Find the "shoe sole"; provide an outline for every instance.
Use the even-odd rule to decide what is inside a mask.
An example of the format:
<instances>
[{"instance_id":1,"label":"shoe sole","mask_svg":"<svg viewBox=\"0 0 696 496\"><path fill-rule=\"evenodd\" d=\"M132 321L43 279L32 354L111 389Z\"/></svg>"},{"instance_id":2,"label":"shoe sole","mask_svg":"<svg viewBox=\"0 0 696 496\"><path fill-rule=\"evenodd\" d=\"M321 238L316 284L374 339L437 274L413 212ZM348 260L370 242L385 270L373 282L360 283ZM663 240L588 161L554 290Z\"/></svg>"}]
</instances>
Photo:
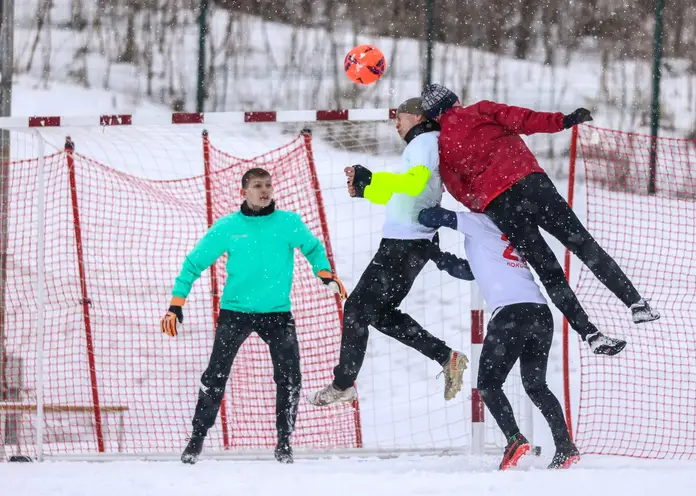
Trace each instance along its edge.
<instances>
[{"instance_id":1,"label":"shoe sole","mask_svg":"<svg viewBox=\"0 0 696 496\"><path fill-rule=\"evenodd\" d=\"M624 342L620 343L613 347L605 346L598 347L593 353L597 355L614 356L621 352L626 346L628 342Z\"/></svg>"},{"instance_id":2,"label":"shoe sole","mask_svg":"<svg viewBox=\"0 0 696 496\"><path fill-rule=\"evenodd\" d=\"M463 374L467 367L467 358L455 351L456 358L455 359L453 373L450 377L451 379L451 384L449 388L446 388L444 398L446 402L454 398L461 390L463 379ZM452 370L451 360L448 369Z\"/></svg>"},{"instance_id":3,"label":"shoe sole","mask_svg":"<svg viewBox=\"0 0 696 496\"><path fill-rule=\"evenodd\" d=\"M576 456L572 456L566 459L560 466L556 467L549 467L550 469L555 470L567 469L569 468L580 461L580 457L581 456L577 455Z\"/></svg>"},{"instance_id":4,"label":"shoe sole","mask_svg":"<svg viewBox=\"0 0 696 496\"><path fill-rule=\"evenodd\" d=\"M309 394L306 398L308 402L313 406L318 407L324 407L344 403L352 403L356 400L357 396L353 395L349 398L341 399L328 403L318 403L313 400L313 395Z\"/></svg>"},{"instance_id":5,"label":"shoe sole","mask_svg":"<svg viewBox=\"0 0 696 496\"><path fill-rule=\"evenodd\" d=\"M531 444L526 443L519 446L515 452L506 460L504 460L500 467L500 470L507 470L516 466L521 458L529 452L531 448Z\"/></svg>"},{"instance_id":6,"label":"shoe sole","mask_svg":"<svg viewBox=\"0 0 696 496\"><path fill-rule=\"evenodd\" d=\"M637 319L639 320L634 319L633 322L634 324L638 324L651 322L659 320L661 316L659 314L657 317L644 319Z\"/></svg>"}]
</instances>

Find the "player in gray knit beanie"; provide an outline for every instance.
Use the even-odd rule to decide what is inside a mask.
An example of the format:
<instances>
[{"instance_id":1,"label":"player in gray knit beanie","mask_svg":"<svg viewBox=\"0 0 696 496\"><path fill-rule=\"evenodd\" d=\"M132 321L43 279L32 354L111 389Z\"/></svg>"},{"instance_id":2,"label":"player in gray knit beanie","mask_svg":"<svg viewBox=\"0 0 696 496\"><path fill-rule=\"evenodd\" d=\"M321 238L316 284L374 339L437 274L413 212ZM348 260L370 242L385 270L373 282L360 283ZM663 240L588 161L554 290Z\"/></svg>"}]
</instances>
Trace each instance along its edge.
<instances>
[{"instance_id":1,"label":"player in gray knit beanie","mask_svg":"<svg viewBox=\"0 0 696 496\"><path fill-rule=\"evenodd\" d=\"M422 104L423 113L427 117L434 120L447 110L455 105L459 100L458 96L454 92L439 84L435 83L426 86L422 91L421 96L423 101Z\"/></svg>"}]
</instances>

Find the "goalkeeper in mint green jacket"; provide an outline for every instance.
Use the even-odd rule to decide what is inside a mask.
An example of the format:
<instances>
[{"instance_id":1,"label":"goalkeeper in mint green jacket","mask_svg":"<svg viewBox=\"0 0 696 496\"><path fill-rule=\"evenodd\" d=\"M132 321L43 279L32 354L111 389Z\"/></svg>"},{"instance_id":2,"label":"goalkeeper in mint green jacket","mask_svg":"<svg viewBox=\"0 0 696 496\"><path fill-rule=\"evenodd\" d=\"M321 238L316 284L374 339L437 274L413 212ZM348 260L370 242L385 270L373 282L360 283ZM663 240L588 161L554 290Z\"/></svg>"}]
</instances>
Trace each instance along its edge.
<instances>
[{"instance_id":1,"label":"goalkeeper in mint green jacket","mask_svg":"<svg viewBox=\"0 0 696 496\"><path fill-rule=\"evenodd\" d=\"M242 179L242 193L245 199L239 211L219 219L186 257L173 289L169 310L160 323L162 332L173 337L177 335L177 325L183 322L183 306L193 284L205 270L224 254L228 253L227 272L228 276L222 296L214 343L208 367L201 377L199 396L194 415L192 436L181 458L184 463L194 464L202 450L204 439L216 419L234 358L242 343L254 331L268 344L274 368L274 380L277 386L276 407L276 424L278 435L275 457L281 463L292 463L291 435L294 429L301 385L299 348L291 308L290 296L294 266L294 250L298 247L311 265L314 273L344 300L346 293L341 281L333 274L323 246L296 213L275 209L271 176L265 169L256 168L246 172Z\"/></svg>"}]
</instances>

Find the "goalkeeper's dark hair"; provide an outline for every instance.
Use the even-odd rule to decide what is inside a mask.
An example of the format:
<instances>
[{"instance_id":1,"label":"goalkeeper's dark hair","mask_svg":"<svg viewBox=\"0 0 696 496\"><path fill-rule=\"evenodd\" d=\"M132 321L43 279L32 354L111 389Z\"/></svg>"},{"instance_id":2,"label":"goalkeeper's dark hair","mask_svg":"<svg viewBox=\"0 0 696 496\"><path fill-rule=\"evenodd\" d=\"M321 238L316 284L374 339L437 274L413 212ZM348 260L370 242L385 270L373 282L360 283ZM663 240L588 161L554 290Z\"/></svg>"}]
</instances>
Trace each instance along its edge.
<instances>
[{"instance_id":1,"label":"goalkeeper's dark hair","mask_svg":"<svg viewBox=\"0 0 696 496\"><path fill-rule=\"evenodd\" d=\"M262 178L271 177L271 174L266 170L262 168L252 168L245 172L242 177L241 184L243 189L247 189L249 182L254 178Z\"/></svg>"}]
</instances>

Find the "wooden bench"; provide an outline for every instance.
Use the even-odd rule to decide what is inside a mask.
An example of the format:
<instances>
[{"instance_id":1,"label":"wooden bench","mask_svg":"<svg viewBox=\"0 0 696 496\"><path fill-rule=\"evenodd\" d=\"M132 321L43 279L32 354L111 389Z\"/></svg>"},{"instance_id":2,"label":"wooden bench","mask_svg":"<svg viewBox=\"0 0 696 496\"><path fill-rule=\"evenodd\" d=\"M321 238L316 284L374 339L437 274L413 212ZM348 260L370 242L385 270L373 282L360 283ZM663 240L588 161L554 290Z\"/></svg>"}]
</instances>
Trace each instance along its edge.
<instances>
[{"instance_id":1,"label":"wooden bench","mask_svg":"<svg viewBox=\"0 0 696 496\"><path fill-rule=\"evenodd\" d=\"M37 405L24 402L0 401L0 457L4 457L5 435L5 430L7 415L13 413L36 413L37 409ZM118 453L122 451L124 431L124 415L129 410L127 406L100 406L99 409L103 417L106 414L115 413L119 415L117 441ZM91 414L91 418L94 419L94 406L57 405L53 404L45 404L43 408L44 413L84 413Z\"/></svg>"}]
</instances>

